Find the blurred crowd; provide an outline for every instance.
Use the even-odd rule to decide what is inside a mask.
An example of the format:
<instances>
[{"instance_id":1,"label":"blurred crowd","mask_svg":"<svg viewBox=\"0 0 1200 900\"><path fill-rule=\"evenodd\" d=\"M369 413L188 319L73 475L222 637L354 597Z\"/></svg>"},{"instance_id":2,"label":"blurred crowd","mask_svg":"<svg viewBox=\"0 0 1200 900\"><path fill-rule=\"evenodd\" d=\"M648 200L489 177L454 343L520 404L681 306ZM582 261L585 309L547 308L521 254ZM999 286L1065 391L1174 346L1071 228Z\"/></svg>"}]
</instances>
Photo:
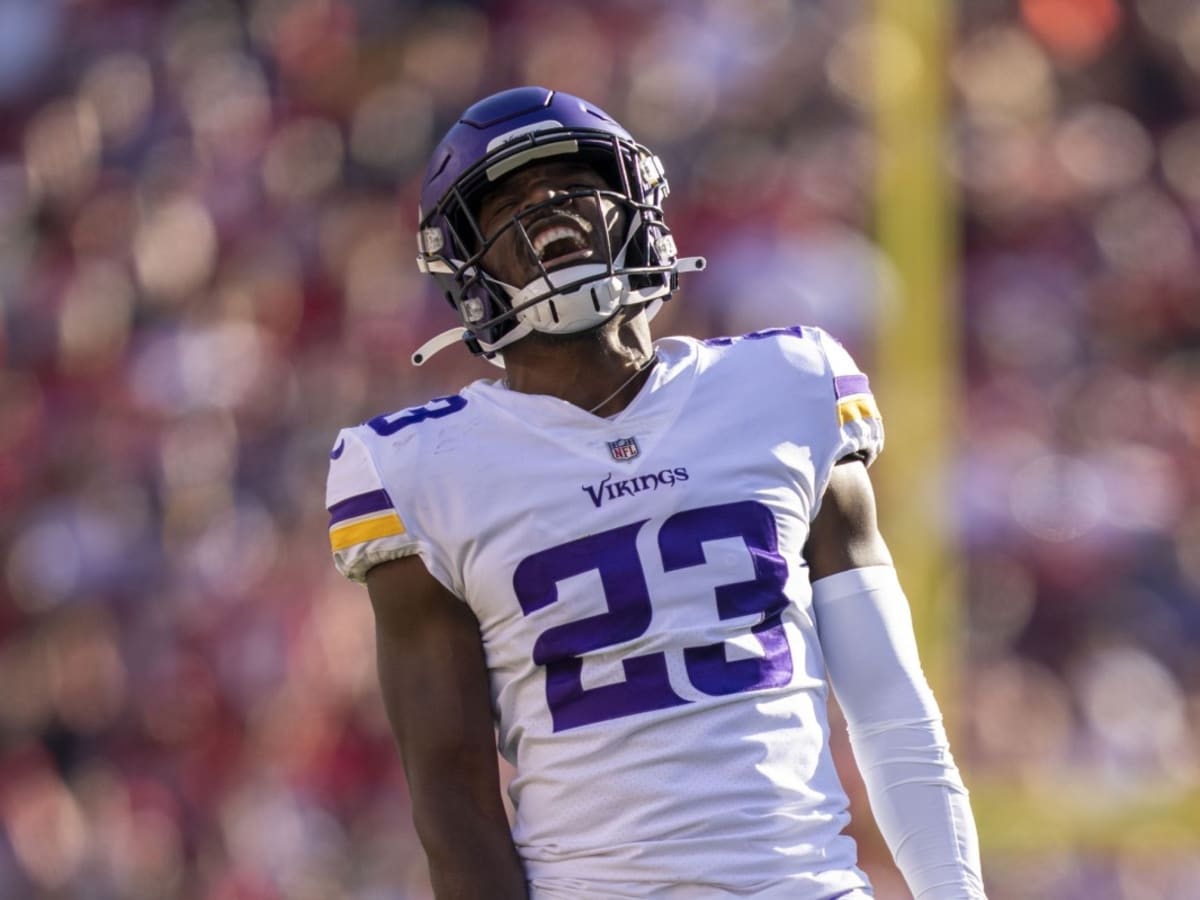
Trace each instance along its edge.
<instances>
[{"instance_id":1,"label":"blurred crowd","mask_svg":"<svg viewBox=\"0 0 1200 900\"><path fill-rule=\"evenodd\" d=\"M414 267L416 200L427 152L460 110L481 95L524 82L557 87L595 100L664 157L673 189L666 213L683 253L707 255L710 267L664 310L656 330L705 336L802 321L826 326L870 365L875 316L884 304L909 304L872 232L871 51L890 36L868 21L869 4L839 0L614 0L593 4L506 0L471 4L383 0L0 0L0 855L0 898L275 900L427 898L424 862L407 816L406 790L375 688L370 610L362 590L339 579L328 558L323 492L328 450L339 427L443 394L496 370L451 351L417 371L408 354L453 318ZM961 214L956 306L962 325L962 418L951 438L967 590L958 754L968 772L1031 787L1074 780L1119 795L1196 791L1200 778L1200 6L1186 0L972 0L959 6L946 74L955 104L944 162ZM995 854L984 858L993 900L1179 900L1200 895L1197 849L1169 836L1115 853ZM907 897L876 838L864 837L864 856L885 900Z\"/></svg>"}]
</instances>

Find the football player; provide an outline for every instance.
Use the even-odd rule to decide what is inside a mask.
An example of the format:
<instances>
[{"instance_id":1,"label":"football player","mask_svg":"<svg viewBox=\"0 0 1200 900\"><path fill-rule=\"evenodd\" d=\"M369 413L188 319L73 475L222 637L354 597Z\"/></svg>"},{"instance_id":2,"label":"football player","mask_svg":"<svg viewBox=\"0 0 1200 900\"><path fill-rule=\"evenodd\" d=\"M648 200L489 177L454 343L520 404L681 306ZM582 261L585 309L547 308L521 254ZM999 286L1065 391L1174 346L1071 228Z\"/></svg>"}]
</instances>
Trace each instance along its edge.
<instances>
[{"instance_id":1,"label":"football player","mask_svg":"<svg viewBox=\"0 0 1200 900\"><path fill-rule=\"evenodd\" d=\"M728 339L650 338L649 320L701 258L680 258L662 212L669 188L661 162L596 105L560 92L530 86L493 95L470 107L436 148L423 186L418 237L420 268L434 277L462 323L417 351L415 363L454 343L503 367L503 376L342 431L334 446L328 486L331 544L338 569L367 586L376 618L381 689L410 785L413 815L438 897L862 899L872 894L845 829L848 803L831 758L826 707L831 685L841 703L877 821L913 893L922 900L983 897L974 821L935 703L919 665L907 604L880 533L866 468L882 448L884 431L866 378L836 341L815 327L787 327ZM508 790L516 813L511 828L502 802L495 754L498 749L516 770Z\"/></svg>"}]
</instances>

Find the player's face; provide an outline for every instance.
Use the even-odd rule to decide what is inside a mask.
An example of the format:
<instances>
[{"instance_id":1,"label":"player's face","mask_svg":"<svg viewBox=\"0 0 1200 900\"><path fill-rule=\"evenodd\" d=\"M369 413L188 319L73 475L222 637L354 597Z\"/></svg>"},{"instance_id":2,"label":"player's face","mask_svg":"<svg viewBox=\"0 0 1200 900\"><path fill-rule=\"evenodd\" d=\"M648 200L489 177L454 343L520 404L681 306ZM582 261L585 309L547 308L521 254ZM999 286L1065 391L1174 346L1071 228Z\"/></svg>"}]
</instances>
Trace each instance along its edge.
<instances>
[{"instance_id":1,"label":"player's face","mask_svg":"<svg viewBox=\"0 0 1200 900\"><path fill-rule=\"evenodd\" d=\"M608 262L608 247L617 248L625 216L623 208L608 198L587 192L610 189L608 184L591 168L582 164L558 161L533 164L503 179L483 200L479 217L481 228L486 238L499 237L482 259L484 268L497 279L515 287L522 287L538 276L538 261L547 271L585 262ZM511 224L516 218L529 238L528 244L522 237L519 228ZM531 208L552 201L540 209Z\"/></svg>"}]
</instances>

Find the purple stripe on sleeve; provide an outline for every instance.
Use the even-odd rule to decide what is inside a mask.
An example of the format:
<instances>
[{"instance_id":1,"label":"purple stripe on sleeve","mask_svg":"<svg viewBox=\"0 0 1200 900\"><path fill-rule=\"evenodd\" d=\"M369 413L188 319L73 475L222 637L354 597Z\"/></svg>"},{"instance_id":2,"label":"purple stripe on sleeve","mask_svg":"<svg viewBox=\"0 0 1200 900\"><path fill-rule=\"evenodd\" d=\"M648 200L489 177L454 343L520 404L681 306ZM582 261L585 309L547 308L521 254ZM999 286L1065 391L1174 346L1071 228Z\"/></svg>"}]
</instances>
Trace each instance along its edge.
<instances>
[{"instance_id":1,"label":"purple stripe on sleeve","mask_svg":"<svg viewBox=\"0 0 1200 900\"><path fill-rule=\"evenodd\" d=\"M392 509L393 504L386 490L380 489L353 496L338 502L329 508L330 516L330 526L347 519L375 512Z\"/></svg>"},{"instance_id":2,"label":"purple stripe on sleeve","mask_svg":"<svg viewBox=\"0 0 1200 900\"><path fill-rule=\"evenodd\" d=\"M868 378L865 374L857 373L846 375L839 375L834 377L835 397L839 399L850 395L870 393Z\"/></svg>"}]
</instances>

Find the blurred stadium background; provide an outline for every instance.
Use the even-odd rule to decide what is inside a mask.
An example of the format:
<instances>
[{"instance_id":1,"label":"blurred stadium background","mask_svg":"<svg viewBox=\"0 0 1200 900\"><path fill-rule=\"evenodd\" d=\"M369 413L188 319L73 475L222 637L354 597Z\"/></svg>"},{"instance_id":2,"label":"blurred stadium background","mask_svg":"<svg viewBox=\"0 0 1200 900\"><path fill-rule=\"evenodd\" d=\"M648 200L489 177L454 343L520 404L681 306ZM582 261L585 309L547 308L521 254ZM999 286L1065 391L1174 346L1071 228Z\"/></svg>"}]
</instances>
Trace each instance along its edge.
<instances>
[{"instance_id":1,"label":"blurred stadium background","mask_svg":"<svg viewBox=\"0 0 1200 900\"><path fill-rule=\"evenodd\" d=\"M495 370L451 352L418 372L406 362L412 348L452 320L413 266L417 184L430 145L473 98L518 83L545 83L595 99L665 157L674 190L667 212L684 252L707 254L711 267L666 308L659 329L708 335L806 321L840 335L873 375L889 424L889 448L877 472L887 522L978 812L991 900L1193 900L1200 895L1200 11L1194 0L793 0L419 3L414 0L0 0L0 897L9 898L288 900L427 898L427 878L375 686L369 604L328 563L323 491L327 452L338 427L442 393ZM882 900L908 897L869 820L842 738L837 748L860 810L856 833Z\"/></svg>"}]
</instances>

